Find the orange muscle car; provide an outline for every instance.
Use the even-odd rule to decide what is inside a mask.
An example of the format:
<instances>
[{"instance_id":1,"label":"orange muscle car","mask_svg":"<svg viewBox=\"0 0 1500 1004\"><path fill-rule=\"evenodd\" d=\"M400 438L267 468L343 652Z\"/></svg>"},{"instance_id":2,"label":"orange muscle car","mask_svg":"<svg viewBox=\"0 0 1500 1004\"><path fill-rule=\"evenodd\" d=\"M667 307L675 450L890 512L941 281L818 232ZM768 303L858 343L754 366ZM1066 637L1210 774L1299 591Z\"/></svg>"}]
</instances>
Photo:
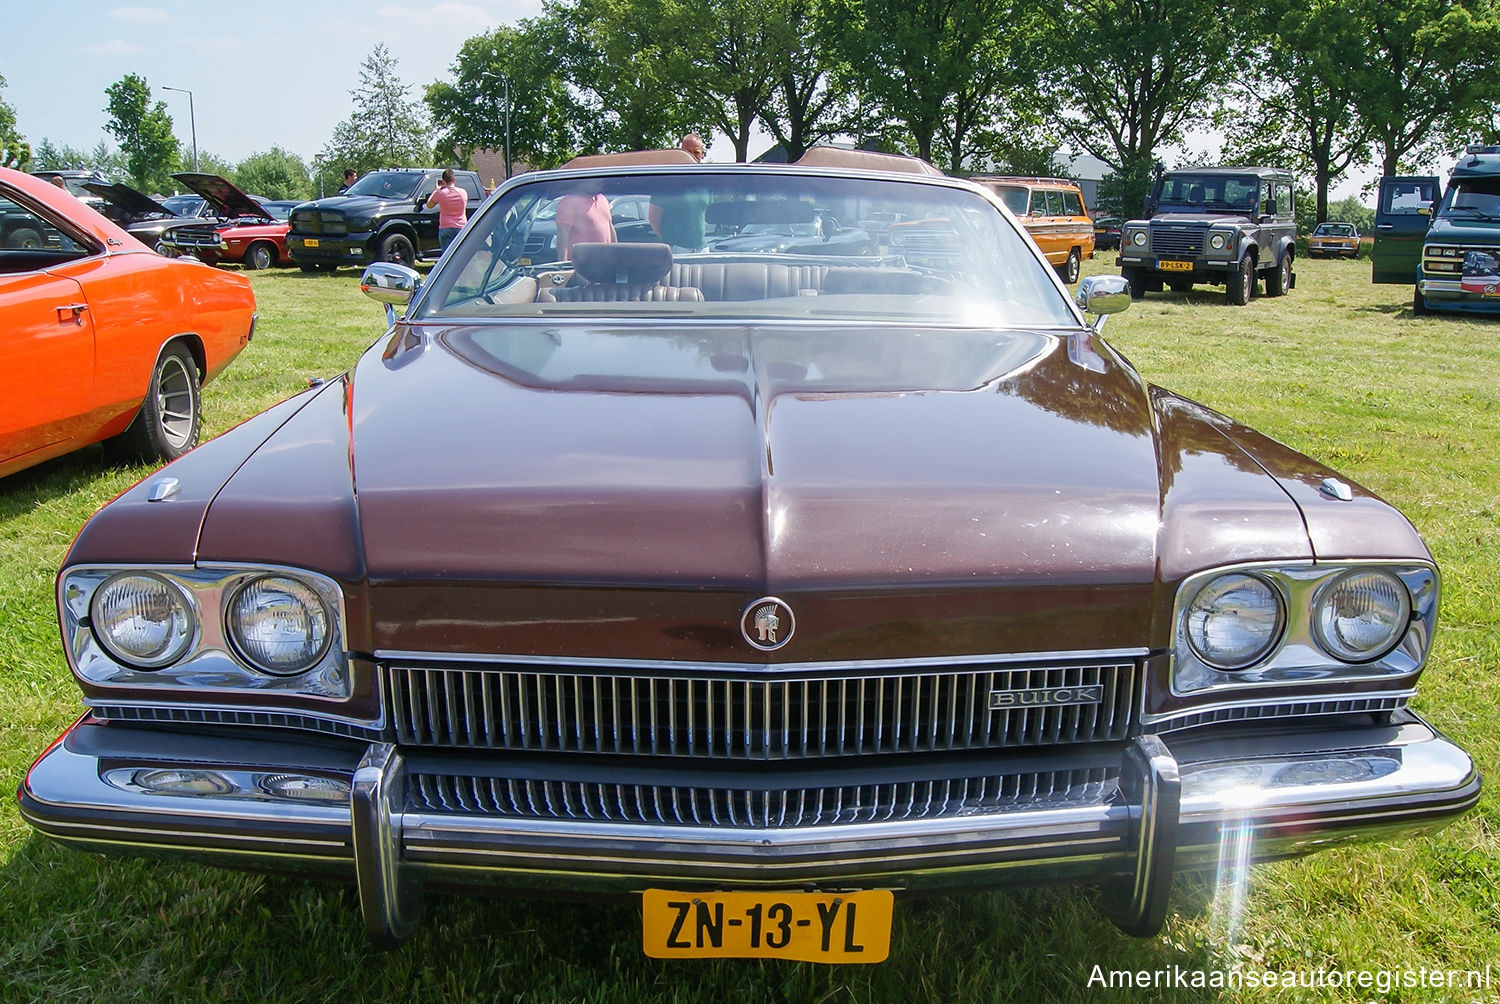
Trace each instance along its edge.
<instances>
[{"instance_id":1,"label":"orange muscle car","mask_svg":"<svg viewBox=\"0 0 1500 1004\"><path fill-rule=\"evenodd\" d=\"M192 262L165 259L63 189L25 174L0 168L0 317L6 330L0 378L0 477L96 442L106 441L119 454L168 461L192 448L200 431L200 385L216 376L248 343L253 333L256 305L248 280Z\"/></svg>"}]
</instances>

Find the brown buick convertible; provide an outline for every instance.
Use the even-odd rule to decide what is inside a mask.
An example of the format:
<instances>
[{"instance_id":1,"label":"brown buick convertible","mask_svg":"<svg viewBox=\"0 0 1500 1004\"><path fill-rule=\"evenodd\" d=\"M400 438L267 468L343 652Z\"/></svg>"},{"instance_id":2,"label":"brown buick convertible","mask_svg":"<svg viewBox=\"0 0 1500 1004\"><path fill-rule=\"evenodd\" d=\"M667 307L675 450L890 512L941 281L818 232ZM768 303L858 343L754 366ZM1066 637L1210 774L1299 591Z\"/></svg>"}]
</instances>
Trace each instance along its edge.
<instances>
[{"instance_id":1,"label":"brown buick convertible","mask_svg":"<svg viewBox=\"0 0 1500 1004\"><path fill-rule=\"evenodd\" d=\"M368 931L388 944L412 932L426 890L614 895L639 902L647 954L879 961L904 896L1036 881L1095 882L1120 927L1147 936L1162 925L1173 871L1213 868L1229 834L1262 861L1340 841L1422 834L1473 806L1481 785L1471 759L1408 709L1435 631L1440 576L1423 542L1403 516L1355 483L1221 415L1146 383L1100 335L1106 316L1131 302L1124 279L1098 275L1071 297L995 195L912 160L817 150L793 166L700 166L667 153L601 158L514 179L491 198L427 277L397 265L372 265L362 285L388 308L391 328L346 375L283 403L167 466L103 509L79 534L57 581L62 636L88 712L33 765L19 793L23 814L40 832L89 850L163 855L354 881ZM650 206L651 231L611 232L590 214L626 199ZM744 246L730 239L812 220L829 242ZM835 246L842 225L893 219L865 256ZM527 247L571 219L565 259L534 261Z\"/></svg>"}]
</instances>

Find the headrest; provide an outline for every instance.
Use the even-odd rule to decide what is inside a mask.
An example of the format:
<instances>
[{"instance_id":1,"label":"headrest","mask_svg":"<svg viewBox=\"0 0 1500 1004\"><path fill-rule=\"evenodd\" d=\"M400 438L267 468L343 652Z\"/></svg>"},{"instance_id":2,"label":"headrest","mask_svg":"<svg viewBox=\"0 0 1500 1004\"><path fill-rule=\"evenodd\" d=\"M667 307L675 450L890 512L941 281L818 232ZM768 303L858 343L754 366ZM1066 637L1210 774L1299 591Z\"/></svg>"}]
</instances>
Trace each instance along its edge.
<instances>
[{"instance_id":1,"label":"headrest","mask_svg":"<svg viewBox=\"0 0 1500 1004\"><path fill-rule=\"evenodd\" d=\"M669 273L672 263L672 249L665 243L585 243L573 244L571 251L571 259L576 272L590 283L612 284L617 283L642 283L657 284Z\"/></svg>"}]
</instances>

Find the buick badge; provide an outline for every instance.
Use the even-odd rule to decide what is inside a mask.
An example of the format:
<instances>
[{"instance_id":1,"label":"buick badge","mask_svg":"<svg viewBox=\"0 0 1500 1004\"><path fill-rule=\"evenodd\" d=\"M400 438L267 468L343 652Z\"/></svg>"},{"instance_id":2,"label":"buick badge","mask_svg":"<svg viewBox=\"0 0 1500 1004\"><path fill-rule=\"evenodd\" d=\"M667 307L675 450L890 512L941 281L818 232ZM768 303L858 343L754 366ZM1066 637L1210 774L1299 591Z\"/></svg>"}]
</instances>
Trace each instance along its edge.
<instances>
[{"instance_id":1,"label":"buick badge","mask_svg":"<svg viewBox=\"0 0 1500 1004\"><path fill-rule=\"evenodd\" d=\"M741 620L742 635L750 645L763 651L777 650L789 641L795 629L795 621L790 607L782 601L774 597L764 597L754 601L745 608Z\"/></svg>"}]
</instances>

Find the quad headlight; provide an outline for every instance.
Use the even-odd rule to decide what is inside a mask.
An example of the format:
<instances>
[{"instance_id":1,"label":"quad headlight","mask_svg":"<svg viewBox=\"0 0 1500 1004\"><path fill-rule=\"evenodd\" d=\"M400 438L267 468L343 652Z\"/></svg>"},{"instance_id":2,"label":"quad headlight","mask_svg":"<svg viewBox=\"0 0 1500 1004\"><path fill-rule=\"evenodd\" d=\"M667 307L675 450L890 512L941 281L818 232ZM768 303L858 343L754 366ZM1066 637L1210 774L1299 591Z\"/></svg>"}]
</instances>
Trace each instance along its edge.
<instances>
[{"instance_id":1,"label":"quad headlight","mask_svg":"<svg viewBox=\"0 0 1500 1004\"><path fill-rule=\"evenodd\" d=\"M343 598L338 583L323 575L298 568L226 566L162 566L150 568L76 567L65 569L59 580L59 610L70 663L81 680L94 686L159 690L164 688L205 694L254 691L347 700L353 693L343 641Z\"/></svg>"},{"instance_id":2,"label":"quad headlight","mask_svg":"<svg viewBox=\"0 0 1500 1004\"><path fill-rule=\"evenodd\" d=\"M1205 571L1189 578L1178 588L1171 690L1180 697L1209 692L1232 692L1260 686L1330 688L1332 693L1348 692L1347 683L1414 678L1423 666L1436 622L1438 573L1430 564L1369 561L1338 564L1250 565Z\"/></svg>"},{"instance_id":3,"label":"quad headlight","mask_svg":"<svg viewBox=\"0 0 1500 1004\"><path fill-rule=\"evenodd\" d=\"M1190 600L1186 614L1187 639L1194 652L1208 665L1220 669L1239 669L1253 664L1266 654L1279 638L1284 617L1281 598L1266 580L1251 574L1231 573L1210 580Z\"/></svg>"},{"instance_id":4,"label":"quad headlight","mask_svg":"<svg viewBox=\"0 0 1500 1004\"><path fill-rule=\"evenodd\" d=\"M316 665L326 651L330 636L330 614L317 593L301 581L287 576L267 575L247 581L237 589L227 604L226 628L237 652L253 667L272 674L285 675L300 673Z\"/></svg>"},{"instance_id":5,"label":"quad headlight","mask_svg":"<svg viewBox=\"0 0 1500 1004\"><path fill-rule=\"evenodd\" d=\"M148 573L126 573L116 575L103 582L92 598L90 616L100 644L121 663L141 669L155 669L175 663L185 654L193 641L195 620L190 604L182 591L162 577Z\"/></svg>"},{"instance_id":6,"label":"quad headlight","mask_svg":"<svg viewBox=\"0 0 1500 1004\"><path fill-rule=\"evenodd\" d=\"M1387 571L1375 569L1350 571L1329 583L1318 593L1312 623L1320 646L1330 654L1344 662L1361 663L1378 658L1392 648L1406 631L1411 615L1411 598L1404 584Z\"/></svg>"}]
</instances>

